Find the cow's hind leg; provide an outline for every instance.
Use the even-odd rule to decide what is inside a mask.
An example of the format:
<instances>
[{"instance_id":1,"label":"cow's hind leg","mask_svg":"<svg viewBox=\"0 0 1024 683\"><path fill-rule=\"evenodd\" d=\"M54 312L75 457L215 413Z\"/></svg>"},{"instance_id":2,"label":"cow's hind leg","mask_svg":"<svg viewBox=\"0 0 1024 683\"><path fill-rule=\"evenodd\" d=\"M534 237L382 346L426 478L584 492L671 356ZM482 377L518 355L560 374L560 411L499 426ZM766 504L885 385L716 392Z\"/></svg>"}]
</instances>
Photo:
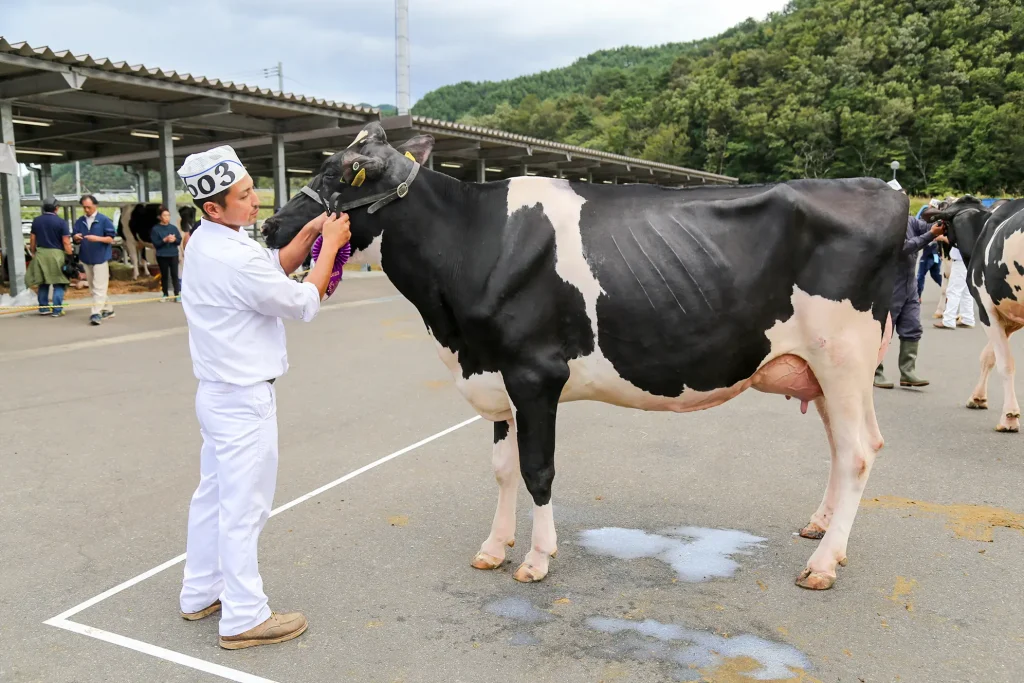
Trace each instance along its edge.
<instances>
[{"instance_id":1,"label":"cow's hind leg","mask_svg":"<svg viewBox=\"0 0 1024 683\"><path fill-rule=\"evenodd\" d=\"M1005 322L998 313L991 309L988 311L991 322L986 328L995 356L995 364L1002 376L1004 389L1004 401L1002 414L996 428L997 431L1015 433L1020 431L1020 409L1017 399L1014 386L1015 362L1009 344L1009 336L1022 327L1016 324Z\"/></svg>"},{"instance_id":2,"label":"cow's hind leg","mask_svg":"<svg viewBox=\"0 0 1024 683\"><path fill-rule=\"evenodd\" d=\"M513 577L520 582L533 582L542 580L548 573L549 559L557 553L557 541L551 502L551 490L555 472L554 464L555 434L557 407L561 391L568 378L568 366L552 362L547 368L531 368L510 373L503 373L514 413L520 456L520 466L525 483L534 501L533 526L530 550Z\"/></svg>"},{"instance_id":3,"label":"cow's hind leg","mask_svg":"<svg viewBox=\"0 0 1024 683\"><path fill-rule=\"evenodd\" d=\"M822 388L828 425L835 451L829 484L833 498L833 509L824 536L796 582L802 587L821 590L831 588L836 578L836 567L846 563L849 536L874 460L883 443L874 414L872 383L875 355L872 345L877 345L877 327L874 332L869 327L864 334L852 334L834 342L839 348L812 361L812 368Z\"/></svg>"},{"instance_id":4,"label":"cow's hind leg","mask_svg":"<svg viewBox=\"0 0 1024 683\"><path fill-rule=\"evenodd\" d=\"M827 530L835 508L838 481L837 468L836 448L828 413L827 403L823 396L815 399L815 406L821 418L829 444L831 454L829 475L826 489L819 507L811 517L809 523L799 532L802 537L811 539L820 540Z\"/></svg>"},{"instance_id":5,"label":"cow's hind leg","mask_svg":"<svg viewBox=\"0 0 1024 683\"><path fill-rule=\"evenodd\" d=\"M519 453L514 421L494 423L494 442L492 460L495 475L499 488L498 501L489 536L481 546L472 563L473 567L486 570L499 567L505 561L505 548L514 546L514 540L516 520L516 500L520 474Z\"/></svg>"},{"instance_id":6,"label":"cow's hind leg","mask_svg":"<svg viewBox=\"0 0 1024 683\"><path fill-rule=\"evenodd\" d=\"M988 408L987 397L989 376L995 364L995 354L993 346L990 341L982 351L980 358L981 370L979 380L966 406L966 408L982 410Z\"/></svg>"}]
</instances>

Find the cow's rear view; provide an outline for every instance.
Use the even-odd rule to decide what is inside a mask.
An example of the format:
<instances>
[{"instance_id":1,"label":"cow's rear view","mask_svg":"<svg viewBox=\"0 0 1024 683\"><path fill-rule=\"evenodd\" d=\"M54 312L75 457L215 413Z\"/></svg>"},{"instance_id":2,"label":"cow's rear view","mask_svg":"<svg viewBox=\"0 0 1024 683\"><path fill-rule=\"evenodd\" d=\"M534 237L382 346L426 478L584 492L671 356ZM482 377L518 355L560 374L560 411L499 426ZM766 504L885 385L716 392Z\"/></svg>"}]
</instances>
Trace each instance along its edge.
<instances>
[{"instance_id":1,"label":"cow's rear view","mask_svg":"<svg viewBox=\"0 0 1024 683\"><path fill-rule=\"evenodd\" d=\"M354 250L380 244L383 268L396 287L418 308L461 392L480 414L495 422L493 460L500 495L490 534L472 562L482 570L500 566L514 541L516 493L520 473L535 503L531 546L514 577L523 582L544 579L557 546L551 503L557 406L562 401L589 399L642 409L684 412L717 406L750 387L816 403L833 452L826 494L801 535L822 540L797 582L806 588L825 589L835 581L837 564L845 563L848 537L874 458L883 443L875 418L872 393L873 371L888 339L888 308L908 211L908 199L877 180L798 181L772 186L672 190L650 186L609 186L533 177L470 185L422 168L433 143L426 135L393 149L378 124L369 124L350 148L328 159L306 193L359 207L414 179L406 194L385 209L352 212ZM299 194L267 224L268 244L279 247L322 208L315 200ZM354 179L358 168L360 188L342 183Z\"/></svg>"}]
</instances>

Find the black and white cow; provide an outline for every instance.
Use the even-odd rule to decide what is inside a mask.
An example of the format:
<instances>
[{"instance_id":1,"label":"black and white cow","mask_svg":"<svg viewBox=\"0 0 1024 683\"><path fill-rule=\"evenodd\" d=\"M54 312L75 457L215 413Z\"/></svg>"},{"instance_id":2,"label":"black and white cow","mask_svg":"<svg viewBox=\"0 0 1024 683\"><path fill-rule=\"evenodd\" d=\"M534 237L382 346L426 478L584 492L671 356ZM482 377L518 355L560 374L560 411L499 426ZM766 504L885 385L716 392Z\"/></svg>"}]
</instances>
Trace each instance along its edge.
<instances>
[{"instance_id":1,"label":"black and white cow","mask_svg":"<svg viewBox=\"0 0 1024 683\"><path fill-rule=\"evenodd\" d=\"M531 547L514 577L522 582L543 580L558 546L551 506L557 405L563 401L592 400L646 410L685 412L718 406L749 388L816 403L833 452L825 496L801 535L822 539L797 581L804 588L827 589L835 582L837 564L845 564L849 533L875 457L883 443L873 408L872 375L892 332L888 314L897 256L904 240L909 200L877 180L798 181L766 186L671 189L647 185L597 185L534 176L473 185L422 168L434 144L429 136L418 136L393 149L379 124L370 123L347 149L326 160L305 194L298 194L263 226L268 245L281 248L328 203L351 210L353 251L380 249L382 267L394 285L418 310L459 390L480 415L494 422L493 464L500 491L491 531L471 564L483 570L499 567L514 539L517 482L520 472L535 504Z\"/></svg>"},{"instance_id":2,"label":"black and white cow","mask_svg":"<svg viewBox=\"0 0 1024 683\"><path fill-rule=\"evenodd\" d=\"M1004 382L1004 402L1002 414L996 428L1000 432L1020 432L1020 408L1016 397L1014 383L1015 364L1009 344L1009 337L1024 326L1024 198L1003 203L987 212L979 201L967 195L939 211L927 211L926 220L942 220L946 225L950 244L960 250L968 270L967 287L978 306L979 318L989 340L981 355L981 376L966 406L973 409L988 409L988 380L993 366L998 366Z\"/></svg>"}]
</instances>

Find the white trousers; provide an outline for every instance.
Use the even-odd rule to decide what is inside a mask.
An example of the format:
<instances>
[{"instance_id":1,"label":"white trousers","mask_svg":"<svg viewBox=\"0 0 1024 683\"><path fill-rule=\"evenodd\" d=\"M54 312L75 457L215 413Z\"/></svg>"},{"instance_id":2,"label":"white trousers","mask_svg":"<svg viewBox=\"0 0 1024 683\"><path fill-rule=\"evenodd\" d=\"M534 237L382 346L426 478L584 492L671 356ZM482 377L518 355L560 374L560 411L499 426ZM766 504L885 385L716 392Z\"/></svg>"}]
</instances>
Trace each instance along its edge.
<instances>
[{"instance_id":1,"label":"white trousers","mask_svg":"<svg viewBox=\"0 0 1024 683\"><path fill-rule=\"evenodd\" d=\"M963 261L953 259L950 276L946 294L946 305L944 310L942 323L946 327L955 328L957 323L956 319L959 313L962 324L971 326L975 325L974 310L974 301L967 287L967 269Z\"/></svg>"},{"instance_id":2,"label":"white trousers","mask_svg":"<svg viewBox=\"0 0 1024 683\"><path fill-rule=\"evenodd\" d=\"M219 631L222 636L237 635L258 625L270 617L271 612L258 568L256 543L272 509L278 466L278 437L275 390L267 381L245 387L221 383L200 381L196 398L196 409L203 441L200 466L200 482L192 498L188 518L187 554L180 603L183 613L197 612L219 599L223 602Z\"/></svg>"},{"instance_id":3,"label":"white trousers","mask_svg":"<svg viewBox=\"0 0 1024 683\"><path fill-rule=\"evenodd\" d=\"M113 306L107 301L109 281L109 263L102 263L100 264L84 264L87 282L89 286L92 299L91 315L98 315L105 311L113 312Z\"/></svg>"}]
</instances>

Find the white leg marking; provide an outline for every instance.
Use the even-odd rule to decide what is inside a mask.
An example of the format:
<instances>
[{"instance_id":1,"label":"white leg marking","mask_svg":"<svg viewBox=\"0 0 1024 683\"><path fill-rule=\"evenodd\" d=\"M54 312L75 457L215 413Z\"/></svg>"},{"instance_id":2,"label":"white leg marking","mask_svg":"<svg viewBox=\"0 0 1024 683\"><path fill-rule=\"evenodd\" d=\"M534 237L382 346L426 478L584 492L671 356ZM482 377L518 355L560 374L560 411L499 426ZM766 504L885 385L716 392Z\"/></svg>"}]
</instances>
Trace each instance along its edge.
<instances>
[{"instance_id":1,"label":"white leg marking","mask_svg":"<svg viewBox=\"0 0 1024 683\"><path fill-rule=\"evenodd\" d=\"M826 489L821 502L815 513L811 516L809 524L801 531L801 535L807 538L820 539L828 529L838 497L838 490L837 457L835 441L832 432L826 399L822 397L815 400L815 406L821 418L830 447L830 469Z\"/></svg>"},{"instance_id":2,"label":"white leg marking","mask_svg":"<svg viewBox=\"0 0 1024 683\"><path fill-rule=\"evenodd\" d=\"M1009 337L1002 321L995 315L993 310L988 311L992 325L985 327L994 353L995 363L1003 379L1004 399L1002 414L996 429L1002 432L1018 432L1020 428L1020 409L1014 388L1015 362L1009 344Z\"/></svg>"},{"instance_id":3,"label":"white leg marking","mask_svg":"<svg viewBox=\"0 0 1024 683\"><path fill-rule=\"evenodd\" d=\"M982 409L987 408L987 398L988 384L991 371L995 364L995 354L991 340L984 348L980 356L980 377L968 403L968 408Z\"/></svg>"},{"instance_id":4,"label":"white leg marking","mask_svg":"<svg viewBox=\"0 0 1024 683\"><path fill-rule=\"evenodd\" d=\"M549 557L555 556L557 549L557 541L551 502L543 506L534 506L533 517L533 527L531 547L523 563L515 573L514 578L522 582L541 581L548 574Z\"/></svg>"},{"instance_id":5,"label":"white leg marking","mask_svg":"<svg viewBox=\"0 0 1024 683\"><path fill-rule=\"evenodd\" d=\"M510 420L509 430L504 439L493 445L492 462L499 489L497 506L489 535L482 545L472 564L477 569L492 569L501 565L505 558L505 548L514 546L517 494L520 477L518 442L514 426Z\"/></svg>"}]
</instances>

